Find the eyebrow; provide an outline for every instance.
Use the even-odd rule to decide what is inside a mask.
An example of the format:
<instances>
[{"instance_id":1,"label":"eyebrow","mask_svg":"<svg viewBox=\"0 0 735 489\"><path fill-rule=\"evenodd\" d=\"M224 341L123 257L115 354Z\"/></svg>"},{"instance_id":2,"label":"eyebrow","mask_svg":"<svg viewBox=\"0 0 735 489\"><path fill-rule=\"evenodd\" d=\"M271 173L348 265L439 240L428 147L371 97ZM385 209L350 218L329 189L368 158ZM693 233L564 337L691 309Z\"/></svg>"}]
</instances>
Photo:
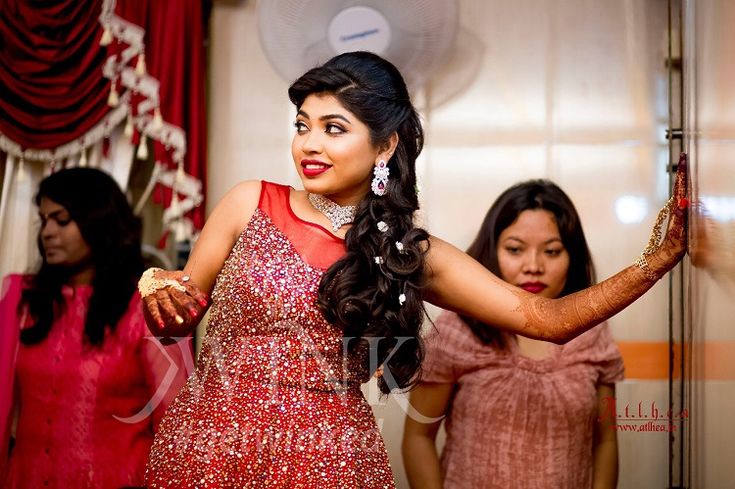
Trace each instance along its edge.
<instances>
[{"instance_id":1,"label":"eyebrow","mask_svg":"<svg viewBox=\"0 0 735 489\"><path fill-rule=\"evenodd\" d=\"M61 209L45 214L41 213L39 210L38 215L38 216L43 219L47 219L52 217L56 218L55 217L65 212L69 212L65 209Z\"/></svg>"},{"instance_id":2,"label":"eyebrow","mask_svg":"<svg viewBox=\"0 0 735 489\"><path fill-rule=\"evenodd\" d=\"M351 124L350 120L344 116L340 114L326 114L319 118L320 121L324 121L334 119L339 119L349 124ZM308 119L311 117L303 110L299 110L296 115L300 115Z\"/></svg>"},{"instance_id":3,"label":"eyebrow","mask_svg":"<svg viewBox=\"0 0 735 489\"><path fill-rule=\"evenodd\" d=\"M543 244L549 244L555 242L562 242L561 238L558 238L554 237L543 242ZM510 240L514 240L525 244L525 241L522 239L514 236L510 236L504 239L504 241Z\"/></svg>"}]
</instances>

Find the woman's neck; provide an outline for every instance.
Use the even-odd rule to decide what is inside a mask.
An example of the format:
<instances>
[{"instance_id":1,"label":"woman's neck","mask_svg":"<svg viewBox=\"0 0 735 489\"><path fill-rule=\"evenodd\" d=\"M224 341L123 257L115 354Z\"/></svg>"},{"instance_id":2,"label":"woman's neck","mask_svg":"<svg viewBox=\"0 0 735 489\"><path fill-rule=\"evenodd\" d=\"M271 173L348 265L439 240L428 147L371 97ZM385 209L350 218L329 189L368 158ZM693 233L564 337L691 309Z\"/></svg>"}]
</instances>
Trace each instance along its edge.
<instances>
[{"instance_id":1,"label":"woman's neck","mask_svg":"<svg viewBox=\"0 0 735 489\"><path fill-rule=\"evenodd\" d=\"M68 285L75 287L89 285L91 285L92 281L94 277L94 268L90 266L75 271L70 274L67 281Z\"/></svg>"}]
</instances>

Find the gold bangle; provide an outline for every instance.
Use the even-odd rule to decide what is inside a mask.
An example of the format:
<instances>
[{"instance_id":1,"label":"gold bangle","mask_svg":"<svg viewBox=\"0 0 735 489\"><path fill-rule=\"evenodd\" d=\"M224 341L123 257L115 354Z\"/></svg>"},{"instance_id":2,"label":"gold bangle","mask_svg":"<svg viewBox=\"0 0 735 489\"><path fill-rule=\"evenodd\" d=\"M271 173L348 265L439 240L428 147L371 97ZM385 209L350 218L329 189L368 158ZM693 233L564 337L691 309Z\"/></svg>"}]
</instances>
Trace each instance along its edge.
<instances>
[{"instance_id":1,"label":"gold bangle","mask_svg":"<svg viewBox=\"0 0 735 489\"><path fill-rule=\"evenodd\" d=\"M186 292L186 288L177 280L168 278L161 279L155 277L155 273L164 270L160 268L153 267L146 270L141 277L138 283L138 289L141 296L143 298L153 294L157 291L167 287L171 287L182 292Z\"/></svg>"},{"instance_id":2,"label":"gold bangle","mask_svg":"<svg viewBox=\"0 0 735 489\"><path fill-rule=\"evenodd\" d=\"M639 267L646 277L653 281L657 281L659 277L657 275L650 267L646 259L646 255L642 253L635 262L635 266Z\"/></svg>"}]
</instances>

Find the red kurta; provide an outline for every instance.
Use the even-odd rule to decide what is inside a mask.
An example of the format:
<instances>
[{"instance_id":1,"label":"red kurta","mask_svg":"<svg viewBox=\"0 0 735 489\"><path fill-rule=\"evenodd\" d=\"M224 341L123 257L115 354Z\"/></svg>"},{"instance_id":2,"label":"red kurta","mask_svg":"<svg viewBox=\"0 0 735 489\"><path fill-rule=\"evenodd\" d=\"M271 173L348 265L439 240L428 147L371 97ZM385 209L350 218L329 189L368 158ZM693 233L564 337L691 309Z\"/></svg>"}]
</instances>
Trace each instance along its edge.
<instances>
[{"instance_id":1,"label":"red kurta","mask_svg":"<svg viewBox=\"0 0 735 489\"><path fill-rule=\"evenodd\" d=\"M62 316L57 319L45 340L35 345L21 345L17 355L16 382L20 411L16 432L16 445L12 453L7 488L113 488L142 485L146 462L154 436L154 430L166 407L187 379L185 362L191 365L190 341L164 347L151 336L142 317L139 294L135 294L113 334L108 334L101 348L91 346L83 341L84 323L92 290L89 286L62 289L66 307ZM0 302L0 319L5 327L23 328L30 325L29 318L15 313L24 279L19 274L5 278L4 288L7 292Z\"/></svg>"}]
</instances>

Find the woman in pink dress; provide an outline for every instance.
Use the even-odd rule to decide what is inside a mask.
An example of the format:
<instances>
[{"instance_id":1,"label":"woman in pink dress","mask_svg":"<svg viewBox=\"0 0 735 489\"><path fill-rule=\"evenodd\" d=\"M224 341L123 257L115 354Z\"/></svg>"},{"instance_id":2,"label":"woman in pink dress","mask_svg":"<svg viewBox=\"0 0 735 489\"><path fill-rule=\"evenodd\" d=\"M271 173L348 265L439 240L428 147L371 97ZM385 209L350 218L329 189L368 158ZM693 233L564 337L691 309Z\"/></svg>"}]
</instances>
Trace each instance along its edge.
<instances>
[{"instance_id":1,"label":"woman in pink dress","mask_svg":"<svg viewBox=\"0 0 735 489\"><path fill-rule=\"evenodd\" d=\"M0 481L4 481L7 468L12 416L14 381L14 371L15 359L17 348L19 331L13 323L0 322ZM6 288L10 285L4 281L0 285L0 305L7 292ZM5 317L0 314L0 318Z\"/></svg>"},{"instance_id":2,"label":"woman in pink dress","mask_svg":"<svg viewBox=\"0 0 735 489\"><path fill-rule=\"evenodd\" d=\"M676 214L665 240L640 266L630 266L604 283L560 299L546 299L504 283L470 257L415 225L414 214L418 208L415 163L423 144L423 130L400 73L393 65L373 53L344 53L302 75L288 90L296 109L292 156L305 190L255 181L240 183L229 192L212 212L183 271L147 270L139 284L149 325L157 335L181 336L195 327L211 296L212 312L197 368L165 416L151 452L146 479L149 487L392 488L394 483L385 448L368 405L358 386L382 365L379 385L384 392L410 387L416 380L424 352L418 334L423 320L423 300L467 314L514 333L564 343L622 309L647 290L680 259L685 250L683 213ZM682 164L676 195L685 197L685 184Z\"/></svg>"},{"instance_id":3,"label":"woman in pink dress","mask_svg":"<svg viewBox=\"0 0 735 489\"><path fill-rule=\"evenodd\" d=\"M3 281L0 316L3 327L20 329L20 344L17 355L16 380L18 411L15 446L12 451L6 488L116 488L142 485L145 466L156 426L166 407L186 379L183 353L190 347L186 342L165 349L147 331L135 285L144 263L141 254L141 224L113 179L101 171L89 168L75 168L57 172L42 180L36 199L41 225L37 242L43 260L39 271L33 275L10 275Z\"/></svg>"},{"instance_id":4,"label":"woman in pink dress","mask_svg":"<svg viewBox=\"0 0 735 489\"><path fill-rule=\"evenodd\" d=\"M407 416L403 441L403 457L412 488L532 489L546 486L561 489L615 488L617 478L617 440L613 422L604 416L605 398L614 398L614 382L622 380L623 362L606 324L602 324L561 345L511 334L474 319L444 311L429 334L421 384L411 393L411 406L423 417ZM492 206L467 253L507 282L545 298L561 297L589 287L594 281L594 269L578 214L568 196L555 184L542 180L530 180L507 189ZM434 442L442 421L448 434L440 460Z\"/></svg>"}]
</instances>

